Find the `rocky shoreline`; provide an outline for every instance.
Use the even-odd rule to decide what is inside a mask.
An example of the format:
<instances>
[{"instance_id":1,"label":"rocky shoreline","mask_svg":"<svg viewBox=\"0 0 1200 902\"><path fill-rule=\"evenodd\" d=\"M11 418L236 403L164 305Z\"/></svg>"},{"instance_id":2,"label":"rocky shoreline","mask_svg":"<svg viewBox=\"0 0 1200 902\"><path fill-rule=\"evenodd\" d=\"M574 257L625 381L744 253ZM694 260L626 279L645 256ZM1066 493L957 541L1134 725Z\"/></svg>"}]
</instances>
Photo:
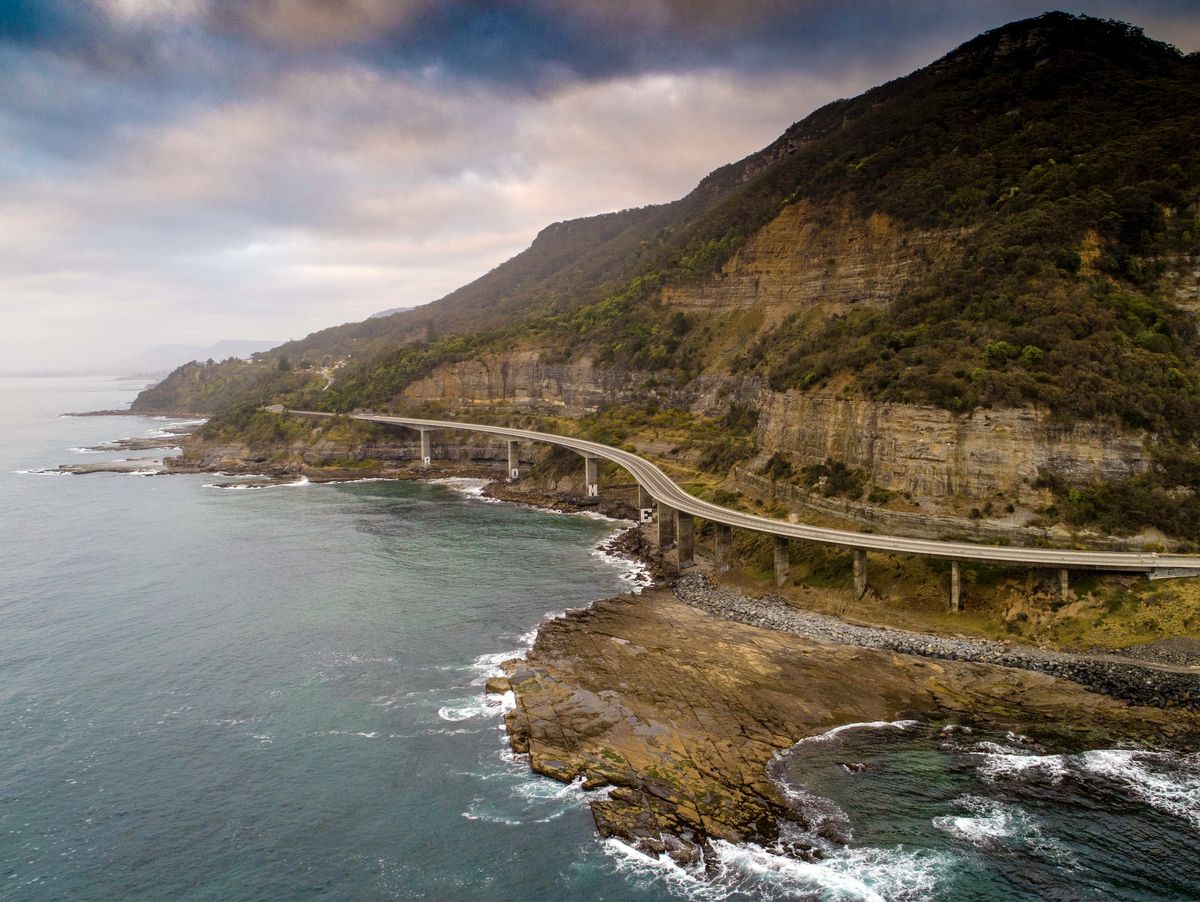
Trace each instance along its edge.
<instances>
[{"instance_id":1,"label":"rocky shoreline","mask_svg":"<svg viewBox=\"0 0 1200 902\"><path fill-rule=\"evenodd\" d=\"M1071 656L998 642L942 637L853 624L797 609L775 595L758 599L715 585L696 569L677 577L637 526L608 541L605 551L641 560L661 589L605 600L542 625L527 657L505 663L506 677L489 681L488 692L512 692L515 704L505 715L513 751L528 754L533 771L595 790L590 806L600 834L623 839L649 854L668 854L681 863L701 863L710 839L774 843L781 821L804 817L770 778L770 763L799 740L848 723L914 718L937 724L984 724L1044 740L1055 748L1084 749L1124 742L1195 747L1200 740L1198 674L1173 662L1187 659L1187 647L1164 649L1166 664L1156 667L1113 656ZM274 483L303 475L314 482L385 478L423 480L451 477L491 479L483 494L498 500L567 512L591 511L616 519L636 519L634 506L617 498L596 499L496 480L494 467L470 465L350 468L219 466L215 461L166 463L165 473L236 473L265 472Z\"/></svg>"},{"instance_id":2,"label":"rocky shoreline","mask_svg":"<svg viewBox=\"0 0 1200 902\"><path fill-rule=\"evenodd\" d=\"M542 625L530 653L503 666L508 676L490 681L490 692L513 692L515 704L505 715L513 751L528 755L532 770L563 782L581 781L583 789L605 789L589 800L599 834L618 838L651 855L668 854L681 863L700 863L709 840L774 844L781 820L802 820L804 815L771 780L768 766L796 742L846 724L916 719L937 727L980 726L1013 732L1056 751L1112 747L1124 741L1152 746L1194 748L1200 738L1200 719L1192 713L1129 705L1051 675L997 665L934 659L878 648L832 643L724 618L678 600L671 590L659 588L639 595L610 598Z\"/></svg>"},{"instance_id":3,"label":"rocky shoreline","mask_svg":"<svg viewBox=\"0 0 1200 902\"><path fill-rule=\"evenodd\" d=\"M627 529L611 543L611 551L640 559L653 568L657 586L642 595L607 599L543 625L529 654L504 664L506 676L489 681L488 692L514 693L505 722L513 751L529 756L531 770L563 782L580 782L585 790L602 790L589 800L598 833L690 866L706 863L711 839L754 843L803 859L813 850L783 848L777 841L782 820L804 821L805 812L770 779L771 764L796 742L849 723L915 719L952 729L973 725L1005 730L1026 738L1031 748L1076 751L1127 744L1193 750L1200 744L1200 668L1189 667L1195 650L1189 642L1160 643L1130 652L1160 665L1114 656L1073 655L994 641L939 636L861 625L798 609L777 596L752 597L717 585L697 569L678 575L664 565L640 528Z\"/></svg>"},{"instance_id":4,"label":"rocky shoreline","mask_svg":"<svg viewBox=\"0 0 1200 902\"><path fill-rule=\"evenodd\" d=\"M1109 696L1134 704L1200 711L1200 667L1174 663L1195 658L1177 652L1173 660L1162 664L1139 663L1129 656L1072 654L990 640L945 637L890 628L853 625L828 615L798 609L779 596L767 595L757 599L713 584L705 575L692 569L674 581L671 589L678 600L724 619L821 641L873 649L882 649L936 659L987 664L1033 671L1072 681ZM1140 657L1156 653L1157 643L1151 647L1127 651Z\"/></svg>"}]
</instances>

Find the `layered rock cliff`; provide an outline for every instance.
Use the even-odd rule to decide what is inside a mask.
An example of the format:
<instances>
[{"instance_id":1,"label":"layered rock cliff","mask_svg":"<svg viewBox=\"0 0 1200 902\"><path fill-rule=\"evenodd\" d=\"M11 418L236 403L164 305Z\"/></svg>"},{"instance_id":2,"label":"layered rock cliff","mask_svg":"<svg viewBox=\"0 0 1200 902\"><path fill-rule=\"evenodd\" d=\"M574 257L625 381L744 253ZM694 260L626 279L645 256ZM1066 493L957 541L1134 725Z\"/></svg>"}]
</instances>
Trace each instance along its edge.
<instances>
[{"instance_id":1,"label":"layered rock cliff","mask_svg":"<svg viewBox=\"0 0 1200 902\"><path fill-rule=\"evenodd\" d=\"M548 226L526 251L457 292L416 311L325 330L240 367L184 368L138 400L139 410L192 410L237 420L266 399L318 410L480 411L495 419L508 415L603 416L606 409L635 407L637 424L673 407L692 416L712 452L703 457L680 420L670 438L622 427L620 440L718 476L732 474L748 490L776 453L785 468L843 467L878 497L905 492L934 514L1023 505L1041 508L1039 516L1116 531L1152 527L1192 541L1200 540L1200 154L1193 139L1200 127L1200 61L1116 22L1052 13L987 32L918 72L814 112L761 151L718 169L676 202ZM726 419L742 431L721 451L714 433ZM758 418L751 445L746 411Z\"/></svg>"},{"instance_id":2,"label":"layered rock cliff","mask_svg":"<svg viewBox=\"0 0 1200 902\"><path fill-rule=\"evenodd\" d=\"M823 315L839 314L862 305L884 307L907 290L921 284L935 266L944 266L962 252L960 231L913 229L880 212L864 216L846 207L819 206L805 200L790 204L743 245L719 271L699 284L667 287L662 292L663 304L693 312L742 311L757 307L762 310L765 322L774 322L786 315L818 311Z\"/></svg>"}]
</instances>

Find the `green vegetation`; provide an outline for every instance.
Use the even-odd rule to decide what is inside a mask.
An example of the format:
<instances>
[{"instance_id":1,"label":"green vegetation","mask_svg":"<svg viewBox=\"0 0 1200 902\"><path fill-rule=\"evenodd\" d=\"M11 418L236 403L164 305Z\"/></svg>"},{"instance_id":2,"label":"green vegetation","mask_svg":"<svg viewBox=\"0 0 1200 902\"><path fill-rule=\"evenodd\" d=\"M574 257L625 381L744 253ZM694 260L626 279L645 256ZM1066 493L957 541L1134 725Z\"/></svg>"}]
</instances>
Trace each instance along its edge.
<instances>
[{"instance_id":1,"label":"green vegetation","mask_svg":"<svg viewBox=\"0 0 1200 902\"><path fill-rule=\"evenodd\" d=\"M817 491L826 497L843 497L854 500L861 499L869 477L865 470L848 468L844 462L827 458L824 463L804 465L797 469L790 455L784 452L774 452L759 472L775 481L784 481L804 488L810 491Z\"/></svg>"},{"instance_id":2,"label":"green vegetation","mask_svg":"<svg viewBox=\"0 0 1200 902\"><path fill-rule=\"evenodd\" d=\"M200 430L201 437L212 442L243 442L254 448L270 447L300 440L311 430L311 424L294 417L288 417L247 404L241 404L227 411L219 418L209 420Z\"/></svg>"},{"instance_id":3,"label":"green vegetation","mask_svg":"<svg viewBox=\"0 0 1200 902\"><path fill-rule=\"evenodd\" d=\"M320 439L348 446L380 439L380 427L343 417L316 420L287 416L249 404L242 404L224 412L221 416L210 419L199 431L200 436L207 441L217 444L244 444L253 450L277 450L293 443L310 442ZM361 466L360 461L346 459L326 461L324 465Z\"/></svg>"},{"instance_id":4,"label":"green vegetation","mask_svg":"<svg viewBox=\"0 0 1200 902\"><path fill-rule=\"evenodd\" d=\"M165 380L142 391L132 405L133 412L157 412L209 414L253 401L262 404L270 403L276 398L296 391L312 379L311 374L298 372L262 360L252 361L231 359L220 363L190 363L178 368Z\"/></svg>"},{"instance_id":5,"label":"green vegetation","mask_svg":"<svg viewBox=\"0 0 1200 902\"><path fill-rule=\"evenodd\" d=\"M812 150L803 191L811 200L850 198L860 209L883 212L916 226L963 229L965 236L953 258L940 262L929 282L901 297L891 308L831 318L814 331L795 317L762 338L737 364L742 371L766 369L773 389L809 388L849 374L864 393L882 400L932 404L959 412L990 405L1045 404L1065 419L1100 417L1188 440L1200 425L1200 352L1194 323L1158 287L1169 260L1200 255L1200 150L1191 137L1200 130L1200 62L1149 40L1128 26L1053 14L1003 30L1021 38L1003 66L992 55L995 37L984 35L952 54L955 65L929 70L867 93L873 106L845 105L854 122Z\"/></svg>"},{"instance_id":6,"label":"green vegetation","mask_svg":"<svg viewBox=\"0 0 1200 902\"><path fill-rule=\"evenodd\" d=\"M379 358L351 364L340 369L331 387L318 389L310 385L307 391L292 397L290 407L348 412L358 409L386 408L411 383L430 374L437 366L467 359L488 344L488 335L466 337L451 336L430 342L411 345L394 350Z\"/></svg>"},{"instance_id":7,"label":"green vegetation","mask_svg":"<svg viewBox=\"0 0 1200 902\"><path fill-rule=\"evenodd\" d=\"M217 412L214 428L234 434L242 423L236 407L274 402L339 412L404 406L403 391L441 366L515 350L535 350L547 369L590 358L598 367L651 374L643 403L606 408L578 423L581 433L618 444L647 429L677 430L681 450L695 451L701 469L718 475L755 454L753 412L732 404L726 417L700 417L677 410L698 394L699 376L733 374L765 379L775 391L821 389L966 413L980 407L1041 406L1065 424L1089 418L1149 433L1163 446L1193 449L1200 438L1200 344L1194 315L1179 309L1170 279L1197 266L1200 251L1200 55L1183 55L1122 23L1051 13L983 34L930 67L814 112L762 151L713 172L679 202L550 225L528 250L444 299L413 311L328 329L244 363L184 367L138 399L137 409ZM789 205L804 202L816 217L881 215L908 236L936 229L945 255L916 261L914 281L884 309L865 305L822 319L816 310L785 318L761 334L729 314L674 308L663 301L664 290L719 279L722 265ZM1057 491L1056 513L1071 522L1134 529L1146 524L1200 539L1194 475L1161 463L1152 473L1125 482ZM888 501L863 475L834 460L805 466L783 458L768 462L767 475L834 496Z\"/></svg>"},{"instance_id":8,"label":"green vegetation","mask_svg":"<svg viewBox=\"0 0 1200 902\"><path fill-rule=\"evenodd\" d=\"M1183 453L1160 453L1148 472L1123 479L1100 482L1080 487L1069 486L1062 478L1051 472L1042 472L1038 481L1039 487L1051 489L1055 496L1055 504L1044 513L1051 521L1061 519L1072 525L1093 527L1113 535L1127 535L1151 526L1168 535L1200 540L1200 456Z\"/></svg>"}]
</instances>

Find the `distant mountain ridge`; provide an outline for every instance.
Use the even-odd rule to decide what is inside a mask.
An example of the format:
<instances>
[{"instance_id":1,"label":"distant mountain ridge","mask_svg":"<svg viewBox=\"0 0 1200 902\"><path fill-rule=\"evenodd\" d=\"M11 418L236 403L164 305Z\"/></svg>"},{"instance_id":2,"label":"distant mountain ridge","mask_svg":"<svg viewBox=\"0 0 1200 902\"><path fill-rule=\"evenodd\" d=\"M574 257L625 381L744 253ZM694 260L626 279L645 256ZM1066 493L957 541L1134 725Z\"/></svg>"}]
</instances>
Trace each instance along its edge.
<instances>
[{"instance_id":1,"label":"distant mountain ridge","mask_svg":"<svg viewBox=\"0 0 1200 902\"><path fill-rule=\"evenodd\" d=\"M417 305L409 305L390 308L371 314L367 319L377 319L392 316L397 314L412 311Z\"/></svg>"},{"instance_id":2,"label":"distant mountain ridge","mask_svg":"<svg viewBox=\"0 0 1200 902\"><path fill-rule=\"evenodd\" d=\"M168 372L188 362L209 360L222 361L229 358L246 359L254 354L268 351L278 346L282 342L233 339L224 339L207 346L170 343L159 345L142 352L105 365L105 369L127 373L159 373Z\"/></svg>"}]
</instances>

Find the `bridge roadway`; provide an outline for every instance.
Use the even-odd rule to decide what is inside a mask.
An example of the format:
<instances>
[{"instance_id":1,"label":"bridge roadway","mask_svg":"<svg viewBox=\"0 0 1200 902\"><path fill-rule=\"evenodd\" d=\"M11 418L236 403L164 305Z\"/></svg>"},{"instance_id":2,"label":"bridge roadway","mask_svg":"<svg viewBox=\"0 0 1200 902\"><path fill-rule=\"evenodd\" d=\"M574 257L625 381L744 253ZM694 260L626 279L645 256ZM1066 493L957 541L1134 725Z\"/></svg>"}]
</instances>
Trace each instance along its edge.
<instances>
[{"instance_id":1,"label":"bridge roadway","mask_svg":"<svg viewBox=\"0 0 1200 902\"><path fill-rule=\"evenodd\" d=\"M875 534L792 523L732 510L688 494L654 464L628 451L579 438L492 425L369 414L352 414L352 419L405 427L421 432L436 430L460 430L499 436L507 439L546 443L568 448L587 458L603 458L627 470L644 490L660 503L674 510L720 524L782 537L865 551L918 555L953 561L981 561L1066 570L1094 570L1144 574L1151 578L1179 577L1200 575L1200 555L1179 555L1142 552L1087 551L1016 546L998 546ZM337 416L331 413L291 410L286 413L310 416Z\"/></svg>"}]
</instances>

